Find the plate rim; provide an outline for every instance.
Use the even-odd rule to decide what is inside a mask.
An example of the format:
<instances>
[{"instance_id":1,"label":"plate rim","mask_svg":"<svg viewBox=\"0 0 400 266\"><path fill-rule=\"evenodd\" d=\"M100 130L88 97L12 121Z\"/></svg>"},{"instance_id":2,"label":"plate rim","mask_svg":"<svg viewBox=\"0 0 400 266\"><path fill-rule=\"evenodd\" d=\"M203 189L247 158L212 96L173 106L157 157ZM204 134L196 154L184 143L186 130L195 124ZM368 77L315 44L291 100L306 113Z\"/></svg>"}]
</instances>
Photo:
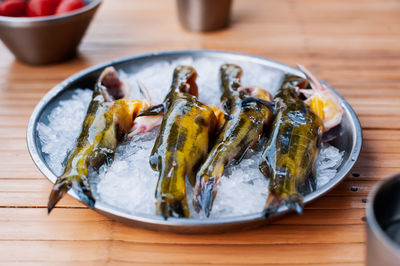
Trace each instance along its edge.
<instances>
[{"instance_id":1,"label":"plate rim","mask_svg":"<svg viewBox=\"0 0 400 266\"><path fill-rule=\"evenodd\" d=\"M174 56L200 56L205 55L230 56L234 59L250 59L245 60L279 69L285 72L297 73L299 75L304 77L303 73L294 67L263 57L244 53L216 50L177 50L175 51L169 51L149 53L119 58L121 59L107 61L82 70L72 75L59 83L52 88L43 96L34 109L29 120L26 135L28 149L31 157L37 167L41 172L50 182L54 183L57 178L41 158L35 143L35 133L38 120L42 111L47 104L67 87L71 83L78 79L109 66L150 58ZM166 220L160 216L143 214L135 215L126 213L97 201L93 209L103 215L129 224L159 230L180 232L195 231L201 228L207 230L211 227L228 225L232 226L256 222L261 220L265 221L269 219L264 216L262 212L237 216L233 216L224 218L202 219L188 219L171 217ZM362 130L360 122L355 112L349 103L338 92L324 82L324 84L342 99L343 104L353 121L352 126L354 127L353 134L354 144L353 142L352 153L348 155L350 162L342 167L330 181L319 189L305 196L304 201L305 205L325 194L336 186L345 178L347 173L352 169L360 154L362 146ZM278 216L293 212L285 206L280 206ZM82 203L79 199L78 195L71 189L68 194Z\"/></svg>"}]
</instances>

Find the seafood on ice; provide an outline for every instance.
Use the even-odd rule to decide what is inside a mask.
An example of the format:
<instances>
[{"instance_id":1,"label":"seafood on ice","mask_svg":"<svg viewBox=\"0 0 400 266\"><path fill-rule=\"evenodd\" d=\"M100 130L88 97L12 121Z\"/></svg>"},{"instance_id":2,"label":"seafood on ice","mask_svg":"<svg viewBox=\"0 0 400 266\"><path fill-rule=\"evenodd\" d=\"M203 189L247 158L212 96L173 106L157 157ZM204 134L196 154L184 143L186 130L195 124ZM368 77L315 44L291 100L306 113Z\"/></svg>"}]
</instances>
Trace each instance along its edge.
<instances>
[{"instance_id":1,"label":"seafood on ice","mask_svg":"<svg viewBox=\"0 0 400 266\"><path fill-rule=\"evenodd\" d=\"M112 66L104 70L94 87L91 101L78 138L74 149L69 154L64 172L56 181L50 194L48 204L48 212L50 213L57 203L69 189L73 189L77 193L81 200L93 208L95 201L90 185L88 177L89 167L97 170L106 162L111 160L118 144L128 132L134 132L134 134L150 129L158 124L159 119L148 120L140 119L134 121L141 110L151 105L150 99L141 100L127 99L129 88L126 83L122 82L119 78L118 74Z\"/></svg>"},{"instance_id":2,"label":"seafood on ice","mask_svg":"<svg viewBox=\"0 0 400 266\"><path fill-rule=\"evenodd\" d=\"M196 176L196 184L193 201L197 211L203 209L207 217L209 216L211 211L213 202L217 192L217 186L222 175L225 167L228 163L239 163L244 156L247 150L255 144L260 138L263 132L265 126L269 123L273 116L271 109L272 103L270 94L263 89L251 87L243 88L240 83L240 79L242 75L242 70L240 66L231 64L226 64L221 66L220 70L222 95L221 100L228 118L223 126L222 130L216 138L215 143L201 167Z\"/></svg>"},{"instance_id":3,"label":"seafood on ice","mask_svg":"<svg viewBox=\"0 0 400 266\"><path fill-rule=\"evenodd\" d=\"M315 184L314 180L316 167L315 163L317 158L322 134L322 121L299 96L297 92L298 86L306 84L303 79L298 77L289 75L285 77L283 84L274 99L275 101L276 114L269 137L262 155L262 159L259 167L261 172L270 179L269 188L269 195L265 207L267 214L276 212L277 208L282 205L286 205L291 209L295 210L300 213L302 212L303 199L302 195L315 189Z\"/></svg>"},{"instance_id":4,"label":"seafood on ice","mask_svg":"<svg viewBox=\"0 0 400 266\"><path fill-rule=\"evenodd\" d=\"M189 217L189 210L186 192L186 182L187 178L193 186L196 171L199 165L207 155L212 138L215 131L218 127L218 122L213 110L206 105L198 101L198 89L195 81L197 76L195 69L189 66L177 66L174 71L172 84L169 92L164 101L161 105L151 107L141 113L140 117L164 114L159 133L150 156L150 163L152 168L159 173L159 178L155 194L157 202L156 207L157 214L161 215L165 218L170 217Z\"/></svg>"},{"instance_id":5,"label":"seafood on ice","mask_svg":"<svg viewBox=\"0 0 400 266\"><path fill-rule=\"evenodd\" d=\"M303 197L315 189L316 165L323 134L341 123L343 114L342 101L337 95L322 84L304 66L299 66L306 78L290 75L286 75L278 92L273 99L268 91L254 86L245 86L241 85L242 68L234 64L223 64L220 68L221 108L210 106L198 99L197 72L192 66L180 65L175 68L171 86L163 102L157 105L153 105L143 83L137 82L144 96L143 100L127 99L129 88L119 77L115 69L111 67L105 69L94 86L92 97L78 138L74 147L67 157L64 171L57 180L49 196L48 209L49 213L68 190L73 189L83 202L93 207L96 201L89 182L89 169L97 170L103 165L112 161L118 145L137 134L148 131L161 124L159 131L149 156L150 167L158 174L158 182L155 188L156 214L165 218L172 217L190 218L188 194L194 195L191 199L195 210L204 212L206 217L210 216L220 181L226 168L233 164L240 164L247 151L262 146L252 157L259 158L259 173L256 165L254 169L262 180L269 179L269 190L264 209L265 215L273 215L283 204L299 213L303 212ZM192 193L188 193L187 188L191 188ZM263 195L259 203L263 204Z\"/></svg>"}]
</instances>

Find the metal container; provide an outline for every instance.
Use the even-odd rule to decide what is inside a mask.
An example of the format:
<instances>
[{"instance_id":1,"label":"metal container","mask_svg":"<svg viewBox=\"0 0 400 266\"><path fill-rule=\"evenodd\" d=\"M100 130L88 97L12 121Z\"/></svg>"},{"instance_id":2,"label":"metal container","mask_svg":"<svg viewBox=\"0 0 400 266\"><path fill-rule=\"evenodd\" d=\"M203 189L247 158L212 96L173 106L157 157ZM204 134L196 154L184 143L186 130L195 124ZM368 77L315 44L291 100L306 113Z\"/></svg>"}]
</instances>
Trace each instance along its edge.
<instances>
[{"instance_id":1,"label":"metal container","mask_svg":"<svg viewBox=\"0 0 400 266\"><path fill-rule=\"evenodd\" d=\"M382 265L389 266L396 266L400 265L400 174L381 182L375 187L369 196L366 214L367 220L367 265L370 266Z\"/></svg>"},{"instance_id":2,"label":"metal container","mask_svg":"<svg viewBox=\"0 0 400 266\"><path fill-rule=\"evenodd\" d=\"M232 0L177 0L177 4L178 16L180 22L183 27L189 30L194 31L203 32L212 31L224 28L229 25L230 13L232 2Z\"/></svg>"},{"instance_id":3,"label":"metal container","mask_svg":"<svg viewBox=\"0 0 400 266\"><path fill-rule=\"evenodd\" d=\"M66 14L42 17L12 17L0 16L0 37L3 42L14 55L18 59L23 62L31 64L43 64L54 63L74 57L76 54L77 48L89 25L98 7L101 3L101 0L91 0L85 7Z\"/></svg>"},{"instance_id":4,"label":"metal container","mask_svg":"<svg viewBox=\"0 0 400 266\"><path fill-rule=\"evenodd\" d=\"M37 127L38 123L48 123L48 116L61 100L71 98L71 92L78 88L92 88L103 69L108 66L113 66L118 70L133 74L143 67L147 67L153 63L162 62L169 62L179 59L202 59L206 58L218 62L222 61L231 63L253 65L257 67L261 67L295 75L304 76L302 72L295 68L273 61L264 58L248 55L230 52L199 50L197 51L180 51L156 53L132 57L109 62L91 68L78 73L58 84L43 97L32 113L27 130L27 142L29 151L33 160L42 173L53 183L57 180L57 176L50 170L45 158L38 135ZM110 218L132 225L154 230L160 230L181 233L209 233L251 228L265 224L290 212L286 206L279 207L277 216L265 217L262 212L226 218L210 219L193 219L171 218L165 219L159 216L142 214L129 214L97 200L94 210ZM341 181L351 169L359 155L362 143L362 131L358 118L349 104L336 92L332 89L343 101L344 114L337 138L330 143L344 152L343 160L334 178L321 188L305 196L303 203L307 204L326 193ZM75 191L71 190L67 193L75 198L79 199Z\"/></svg>"}]
</instances>

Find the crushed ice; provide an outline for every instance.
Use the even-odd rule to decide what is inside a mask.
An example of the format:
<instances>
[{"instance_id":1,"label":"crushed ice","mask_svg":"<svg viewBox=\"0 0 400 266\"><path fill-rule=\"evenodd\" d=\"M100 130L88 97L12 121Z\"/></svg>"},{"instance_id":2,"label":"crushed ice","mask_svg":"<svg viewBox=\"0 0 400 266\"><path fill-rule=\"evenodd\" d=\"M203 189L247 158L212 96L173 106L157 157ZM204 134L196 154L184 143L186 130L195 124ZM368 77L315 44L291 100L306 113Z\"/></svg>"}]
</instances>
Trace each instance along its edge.
<instances>
[{"instance_id":1,"label":"crushed ice","mask_svg":"<svg viewBox=\"0 0 400 266\"><path fill-rule=\"evenodd\" d=\"M80 133L83 121L85 117L89 103L92 97L92 90L87 90L77 89L69 100L60 101L58 106L54 108L48 117L49 124L42 123L38 123L38 128L37 128L42 147L42 151L46 154L45 158L54 173L58 176L62 174L64 167L62 164L66 156L73 147Z\"/></svg>"},{"instance_id":2,"label":"crushed ice","mask_svg":"<svg viewBox=\"0 0 400 266\"><path fill-rule=\"evenodd\" d=\"M139 214L155 215L155 200L154 195L158 174L150 168L148 159L159 129L155 129L150 132L139 135L127 142L123 143L118 147L112 164L101 168L99 173L92 176L94 190L97 200L131 214ZM210 218L219 218L237 216L259 212L263 209L268 193L268 181L258 170L260 153L251 153L238 165L227 167L221 180ZM57 107L53 109L48 118L49 123L39 123L37 128L45 159L54 174L61 175L64 167L65 159L79 135L88 105L91 99L92 91L88 90L76 89L70 99L61 101ZM137 80L143 82L148 88L154 103L160 103L168 91L174 67L179 64L193 65L199 73L198 80L200 99L209 104L219 105L219 66L225 62L219 60L184 58L169 62L162 62L149 64L139 69L132 69L132 73L121 72L121 78L129 83L132 88L131 98L141 98L137 88ZM244 74L242 80L243 85L256 85L268 89L273 95L279 87L282 74L276 70L245 62L236 62L243 68ZM321 187L328 183L335 175L343 159L343 152L325 143L320 151L317 163L317 187ZM191 205L191 192L188 188L188 200L191 210L191 218L205 218L194 211Z\"/></svg>"}]
</instances>

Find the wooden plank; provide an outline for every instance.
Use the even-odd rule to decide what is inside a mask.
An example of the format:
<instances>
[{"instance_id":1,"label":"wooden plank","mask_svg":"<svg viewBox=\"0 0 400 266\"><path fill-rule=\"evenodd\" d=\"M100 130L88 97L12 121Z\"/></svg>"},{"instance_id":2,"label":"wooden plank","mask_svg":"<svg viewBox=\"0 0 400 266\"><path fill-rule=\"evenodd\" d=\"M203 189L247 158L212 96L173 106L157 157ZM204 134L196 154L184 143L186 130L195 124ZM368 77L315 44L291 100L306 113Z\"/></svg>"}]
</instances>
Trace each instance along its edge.
<instances>
[{"instance_id":1,"label":"wooden plank","mask_svg":"<svg viewBox=\"0 0 400 266\"><path fill-rule=\"evenodd\" d=\"M41 261L37 262L25 261L16 261L18 262L13 261L9 261L5 263L4 264L0 262L0 265L9 266L61 266L67 266L72 264L75 266L89 266L106 265L110 265L110 263L106 263L102 260L79 261L74 261L72 258L70 261L66 261L62 262L58 261Z\"/></svg>"},{"instance_id":2,"label":"wooden plank","mask_svg":"<svg viewBox=\"0 0 400 266\"><path fill-rule=\"evenodd\" d=\"M111 226L111 221L92 221L86 222L79 219L72 221L60 221L52 222L52 218L50 217L45 221L41 222L33 221L29 221L29 216L23 221L18 221L12 220L6 223L1 221L0 224L6 225L4 229L0 229L1 235L1 241L20 241L32 240L36 241L51 240L57 241L61 239L64 240L76 241L81 240L96 240L101 241L110 239Z\"/></svg>"},{"instance_id":3,"label":"wooden plank","mask_svg":"<svg viewBox=\"0 0 400 266\"><path fill-rule=\"evenodd\" d=\"M356 225L365 224L362 217L365 217L365 211L362 209L335 209L329 210L325 209L321 210L317 209L310 209L302 215L292 214L288 215L285 219L278 220L273 222L273 224L296 225L302 224L303 225L335 225L333 224Z\"/></svg>"},{"instance_id":4,"label":"wooden plank","mask_svg":"<svg viewBox=\"0 0 400 266\"><path fill-rule=\"evenodd\" d=\"M0 251L1 249L0 258L1 262L6 264L11 263L22 263L26 262L41 263L66 263L73 264L77 263L88 262L93 264L98 263L103 263L107 261L108 253L108 243L104 241L0 241Z\"/></svg>"},{"instance_id":5,"label":"wooden plank","mask_svg":"<svg viewBox=\"0 0 400 266\"><path fill-rule=\"evenodd\" d=\"M373 167L359 166L356 162L356 164L352 169L348 175L347 175L349 180L379 180L387 178L396 174L400 172L400 167L398 167L388 168L376 166L378 167Z\"/></svg>"},{"instance_id":6,"label":"wooden plank","mask_svg":"<svg viewBox=\"0 0 400 266\"><path fill-rule=\"evenodd\" d=\"M252 246L244 245L231 246L205 245L155 245L149 250L148 245L115 241L110 243L99 241L42 241L38 242L32 241L0 241L0 247L2 251L1 258L3 263L14 262L28 262L43 263L56 262L81 263L87 261L91 263L99 263L111 260L134 263L182 264L199 263L228 264L233 265L268 264L272 261L280 261L280 263L323 263L329 261L336 263L361 262L357 257L364 252L362 244L346 244L304 245L306 251L295 247L298 245L286 245L270 246L256 245ZM313 249L318 249L318 252L312 252ZM269 256L271 260L264 259Z\"/></svg>"},{"instance_id":7,"label":"wooden plank","mask_svg":"<svg viewBox=\"0 0 400 266\"><path fill-rule=\"evenodd\" d=\"M359 243L364 241L363 223L355 224L283 224L278 223L264 226L258 229L226 234L195 235L191 236L150 231L117 223L103 218L91 211L85 210L58 209L56 213L45 217L39 215L47 210L35 209L27 211L12 208L11 213L0 221L0 241L36 240L37 241L52 240L56 241L61 239L75 241L82 240L105 240L109 239L148 244L177 244L194 245L198 244L221 245L281 244L324 243ZM31 217L32 213L40 217ZM4 213L4 209L0 209L0 213ZM335 214L341 214L337 210ZM66 216L71 213L71 217Z\"/></svg>"},{"instance_id":8,"label":"wooden plank","mask_svg":"<svg viewBox=\"0 0 400 266\"><path fill-rule=\"evenodd\" d=\"M54 209L50 215L47 214L47 208L0 208L0 213L2 214L0 218L0 222L11 222L9 221L29 222L33 223L47 221L55 223L60 222L73 222L80 221L86 223L94 223L103 221L108 223L111 220L93 211L86 208L85 209L77 208L62 208Z\"/></svg>"},{"instance_id":9,"label":"wooden plank","mask_svg":"<svg viewBox=\"0 0 400 266\"><path fill-rule=\"evenodd\" d=\"M30 178L22 179L11 178L5 179L0 179L0 199L2 199L0 202L0 207L12 206L15 207L46 207L49 195L52 188L52 183L43 177L39 179ZM85 205L68 195L64 196L56 206L63 207L76 207L85 208Z\"/></svg>"},{"instance_id":10,"label":"wooden plank","mask_svg":"<svg viewBox=\"0 0 400 266\"><path fill-rule=\"evenodd\" d=\"M342 182L335 187L328 195L341 196L347 195L350 196L358 195L356 196L367 196L372 189L374 185L376 185L377 181L350 181L344 180L346 181Z\"/></svg>"},{"instance_id":11,"label":"wooden plank","mask_svg":"<svg viewBox=\"0 0 400 266\"><path fill-rule=\"evenodd\" d=\"M281 263L285 264L296 263L321 263L332 262L336 263L353 262L361 262L360 254L362 258L364 253L364 248L362 243L352 244L321 244L315 245L303 244L300 249L297 245L270 245L266 246L260 245L237 245L233 246L217 245L153 245L150 251L146 245L131 243L114 242L110 249L110 255L119 261L126 261L140 263L147 263L151 262L160 263L183 263L190 264L191 262L208 264L213 263L217 264L222 263L234 265L268 264ZM266 256L271 260L265 260Z\"/></svg>"},{"instance_id":12,"label":"wooden plank","mask_svg":"<svg viewBox=\"0 0 400 266\"><path fill-rule=\"evenodd\" d=\"M363 128L363 136L364 140L398 140L400 137L400 130L364 130ZM393 151L397 151L397 149L393 149Z\"/></svg>"},{"instance_id":13,"label":"wooden plank","mask_svg":"<svg viewBox=\"0 0 400 266\"><path fill-rule=\"evenodd\" d=\"M277 245L288 244L303 244L301 243L314 244L321 243L325 244L330 243L359 243L365 241L364 233L361 229L365 225L315 225L311 226L307 225L268 225L254 230L239 232L234 232L227 234L213 234L193 235L190 239L185 235L148 231L120 224L116 224L113 228L113 239L136 243L159 244L186 245L195 245L199 244L214 245L245 245L258 244L262 245L271 244Z\"/></svg>"},{"instance_id":14,"label":"wooden plank","mask_svg":"<svg viewBox=\"0 0 400 266\"><path fill-rule=\"evenodd\" d=\"M269 265L290 266L294 266L315 265L322 265L319 263L308 263L302 264L294 263L296 264L290 263L291 264L282 263L276 264L278 263L272 264L268 264L268 262L263 262L265 263L257 264L251 264L254 265ZM325 265L334 266L362 266L366 264L361 262L345 263L330 263L330 262ZM155 262L148 263L144 262L140 262L141 265L151 265L158 266L162 265L162 266L183 265L187 265L187 263L172 263L174 264L166 263L153 263ZM107 265L132 265L132 262L121 261L117 260L113 260ZM210 264L222 266L222 265L227 266L229 266L233 264L220 263L216 263L212 262L214 263L208 263ZM190 265L193 266L200 266L200 265L204 266L205 264L201 263L203 264L193 263L191 261Z\"/></svg>"},{"instance_id":15,"label":"wooden plank","mask_svg":"<svg viewBox=\"0 0 400 266\"><path fill-rule=\"evenodd\" d=\"M109 221L109 219L101 216L92 210L85 208L55 208L48 217L46 208L0 208L0 213L4 214L0 218L0 222L13 220L23 220L30 219L31 222L47 221L48 220L56 222L89 221ZM290 214L279 220L274 221L270 224L279 225L362 225L365 223L362 219L365 215L365 209L309 209L302 215L294 214Z\"/></svg>"},{"instance_id":16,"label":"wooden plank","mask_svg":"<svg viewBox=\"0 0 400 266\"><path fill-rule=\"evenodd\" d=\"M352 195L348 196L342 195L336 196L332 194L334 193L328 193L328 194L314 201L305 207L306 210L311 209L362 209L366 208L366 201L367 197L365 196L356 196Z\"/></svg>"}]
</instances>

